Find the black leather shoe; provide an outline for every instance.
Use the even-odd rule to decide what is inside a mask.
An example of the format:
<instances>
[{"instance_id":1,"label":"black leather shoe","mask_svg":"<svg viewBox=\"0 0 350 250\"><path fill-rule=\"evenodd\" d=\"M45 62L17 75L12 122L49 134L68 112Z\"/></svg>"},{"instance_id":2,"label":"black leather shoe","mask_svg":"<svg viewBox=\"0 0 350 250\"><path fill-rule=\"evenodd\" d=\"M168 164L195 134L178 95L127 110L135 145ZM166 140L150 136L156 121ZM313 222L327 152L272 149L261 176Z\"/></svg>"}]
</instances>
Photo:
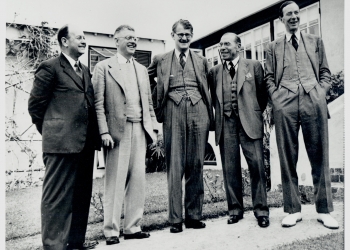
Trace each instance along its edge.
<instances>
[{"instance_id":1,"label":"black leather shoe","mask_svg":"<svg viewBox=\"0 0 350 250\"><path fill-rule=\"evenodd\" d=\"M228 224L232 224L236 223L240 220L243 219L243 215L230 215L230 217L227 222Z\"/></svg>"},{"instance_id":2,"label":"black leather shoe","mask_svg":"<svg viewBox=\"0 0 350 250\"><path fill-rule=\"evenodd\" d=\"M88 241L90 242L86 242L80 245L76 245L70 244L67 246L67 250L84 250L96 248L94 247L99 244L97 241Z\"/></svg>"},{"instance_id":3,"label":"black leather shoe","mask_svg":"<svg viewBox=\"0 0 350 250\"><path fill-rule=\"evenodd\" d=\"M119 238L117 236L113 236L111 237L107 237L106 240L106 245L111 245L120 243Z\"/></svg>"},{"instance_id":4,"label":"black leather shoe","mask_svg":"<svg viewBox=\"0 0 350 250\"><path fill-rule=\"evenodd\" d=\"M173 233L179 233L183 231L182 227L182 223L174 223L171 225L170 232Z\"/></svg>"},{"instance_id":5,"label":"black leather shoe","mask_svg":"<svg viewBox=\"0 0 350 250\"><path fill-rule=\"evenodd\" d=\"M206 227L206 224L198 220L189 219L185 219L185 224L186 228L188 228L201 229Z\"/></svg>"},{"instance_id":6,"label":"black leather shoe","mask_svg":"<svg viewBox=\"0 0 350 250\"><path fill-rule=\"evenodd\" d=\"M132 234L124 234L124 238L125 240L134 239L140 239L149 238L150 236L150 234L149 233L140 231L141 232L139 232Z\"/></svg>"},{"instance_id":7,"label":"black leather shoe","mask_svg":"<svg viewBox=\"0 0 350 250\"><path fill-rule=\"evenodd\" d=\"M259 226L264 228L269 226L270 222L269 224L269 220L268 216L260 216L256 219L258 220L258 224Z\"/></svg>"}]
</instances>

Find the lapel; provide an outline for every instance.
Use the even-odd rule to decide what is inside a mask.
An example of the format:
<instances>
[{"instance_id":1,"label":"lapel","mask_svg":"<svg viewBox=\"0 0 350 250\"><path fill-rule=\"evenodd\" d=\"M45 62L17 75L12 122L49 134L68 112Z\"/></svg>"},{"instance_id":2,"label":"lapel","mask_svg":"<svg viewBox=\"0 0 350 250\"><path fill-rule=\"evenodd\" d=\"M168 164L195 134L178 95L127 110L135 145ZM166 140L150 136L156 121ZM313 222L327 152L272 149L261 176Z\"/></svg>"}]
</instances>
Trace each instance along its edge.
<instances>
[{"instance_id":1,"label":"lapel","mask_svg":"<svg viewBox=\"0 0 350 250\"><path fill-rule=\"evenodd\" d=\"M275 76L275 80L276 86L277 86L281 79L283 71L284 65L284 60L285 42L285 37L287 36L283 36L283 37L276 40L275 49L275 55L276 61L275 63L276 67Z\"/></svg>"},{"instance_id":2,"label":"lapel","mask_svg":"<svg viewBox=\"0 0 350 250\"><path fill-rule=\"evenodd\" d=\"M308 34L303 34L301 31L300 36L301 34L301 39L303 43L307 54L311 63L315 74L318 81L319 76L318 75L318 68L316 63L315 52L316 46L313 38L307 35Z\"/></svg>"},{"instance_id":3,"label":"lapel","mask_svg":"<svg viewBox=\"0 0 350 250\"><path fill-rule=\"evenodd\" d=\"M216 73L214 81L215 81L217 85L216 86L216 94L217 98L219 101L219 106L222 102L223 104L223 73L224 69L222 68L225 67L221 64L222 65L219 65ZM220 110L223 110L221 107Z\"/></svg>"},{"instance_id":4,"label":"lapel","mask_svg":"<svg viewBox=\"0 0 350 250\"><path fill-rule=\"evenodd\" d=\"M83 71L83 77L85 92L87 91L88 87L89 83L90 85L90 80L89 69L83 65L81 63L81 67Z\"/></svg>"},{"instance_id":5,"label":"lapel","mask_svg":"<svg viewBox=\"0 0 350 250\"><path fill-rule=\"evenodd\" d=\"M168 90L169 84L170 74L171 70L172 60L174 53L174 51L169 51L171 52L166 53L161 60L161 68L162 78L164 86L164 94L166 95Z\"/></svg>"},{"instance_id":6,"label":"lapel","mask_svg":"<svg viewBox=\"0 0 350 250\"><path fill-rule=\"evenodd\" d=\"M73 80L79 89L84 90L82 78L81 80L80 78L74 70L70 64L68 60L65 56L66 55L61 54L60 57L60 63L62 67L64 72ZM85 75L84 76L85 78Z\"/></svg>"},{"instance_id":7,"label":"lapel","mask_svg":"<svg viewBox=\"0 0 350 250\"><path fill-rule=\"evenodd\" d=\"M201 85L202 83L202 72L204 72L204 67L203 63L202 58L201 58L195 53L190 50L189 53L189 54L191 57L193 64L194 69L198 84Z\"/></svg>"},{"instance_id":8,"label":"lapel","mask_svg":"<svg viewBox=\"0 0 350 250\"><path fill-rule=\"evenodd\" d=\"M139 88L139 92L141 100L141 105L143 110L146 110L145 105L146 105L148 100L146 99L149 97L143 94L148 92L147 91L145 88L148 87L144 84L144 74L142 74L143 72L143 66L139 64L139 63L134 60L134 66L136 74L138 87Z\"/></svg>"},{"instance_id":9,"label":"lapel","mask_svg":"<svg viewBox=\"0 0 350 250\"><path fill-rule=\"evenodd\" d=\"M119 84L125 94L125 86L121 72L120 63L119 65L118 60L117 53L115 56L111 57L111 58L108 65L109 67L109 72L116 82L118 84Z\"/></svg>"},{"instance_id":10,"label":"lapel","mask_svg":"<svg viewBox=\"0 0 350 250\"><path fill-rule=\"evenodd\" d=\"M242 87L245 80L245 77L248 72L248 64L246 60L244 58L240 57L238 64L237 81L237 95L238 95Z\"/></svg>"}]
</instances>

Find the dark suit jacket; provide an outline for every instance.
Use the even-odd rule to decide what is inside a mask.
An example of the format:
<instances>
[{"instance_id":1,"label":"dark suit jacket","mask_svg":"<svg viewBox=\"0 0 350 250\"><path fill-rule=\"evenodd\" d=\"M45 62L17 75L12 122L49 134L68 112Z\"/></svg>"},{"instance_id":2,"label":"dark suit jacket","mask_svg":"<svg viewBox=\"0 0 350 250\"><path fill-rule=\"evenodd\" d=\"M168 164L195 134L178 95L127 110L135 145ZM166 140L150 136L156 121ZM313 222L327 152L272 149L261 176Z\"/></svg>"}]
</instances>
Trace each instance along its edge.
<instances>
[{"instance_id":1,"label":"dark suit jacket","mask_svg":"<svg viewBox=\"0 0 350 250\"><path fill-rule=\"evenodd\" d=\"M163 114L163 109L165 105L168 98L169 84L170 75L173 55L174 55L174 50L163 54L155 56L151 64L148 68L148 72L150 80L152 91L152 95L154 107L156 115L158 122L163 122L164 119ZM192 59L197 80L199 91L201 92L202 98L206 106L207 106L210 123L212 124L214 119L211 100L209 94L209 89L207 81L208 67L207 60L206 58L195 53L190 50L189 55ZM157 82L155 81L154 77L157 77Z\"/></svg>"},{"instance_id":2,"label":"dark suit jacket","mask_svg":"<svg viewBox=\"0 0 350 250\"><path fill-rule=\"evenodd\" d=\"M78 153L83 150L87 136L93 137L94 143L96 149L100 149L100 137L98 132L96 114L94 108L94 93L91 81L91 75L88 68L81 63L85 84L85 88L82 81L76 73L65 56L62 53L60 56L43 62L39 66L35 74L35 78L28 103L28 110L34 124L42 135L43 147L43 152L48 153ZM89 122L94 134L87 134L87 128ZM88 116L88 104L93 108L89 118Z\"/></svg>"},{"instance_id":3,"label":"dark suit jacket","mask_svg":"<svg viewBox=\"0 0 350 250\"><path fill-rule=\"evenodd\" d=\"M263 76L263 70L259 61L247 59L240 57L238 64L237 77L237 97L239 112L239 117L244 130L250 138L255 139L263 138L263 119L262 114L266 107L267 103L267 94ZM215 113L215 132L216 144L218 145L220 140L223 124L223 71L224 69L222 64L210 68L208 80Z\"/></svg>"},{"instance_id":4,"label":"dark suit jacket","mask_svg":"<svg viewBox=\"0 0 350 250\"><path fill-rule=\"evenodd\" d=\"M328 65L324 48L323 42L321 38L310 34L301 33L301 38L304 44L306 52L311 62L313 70L318 81L320 85L324 90L326 94L327 94L331 86L330 83L330 76L331 74ZM271 97L273 92L278 88L283 74L284 64L285 36L270 43L267 49L266 72L265 79L270 97Z\"/></svg>"},{"instance_id":5,"label":"dark suit jacket","mask_svg":"<svg viewBox=\"0 0 350 250\"><path fill-rule=\"evenodd\" d=\"M118 142L122 139L127 118L125 114L126 112L126 106L125 85L122 74L120 74L120 66L117 55L98 63L95 67L94 74L92 80L95 91L95 103L100 134L109 133L113 139ZM153 109L150 86L148 77L147 70L144 66L135 61L134 64L141 100L142 112L142 121L149 143L156 140L154 132L158 127Z\"/></svg>"}]
</instances>

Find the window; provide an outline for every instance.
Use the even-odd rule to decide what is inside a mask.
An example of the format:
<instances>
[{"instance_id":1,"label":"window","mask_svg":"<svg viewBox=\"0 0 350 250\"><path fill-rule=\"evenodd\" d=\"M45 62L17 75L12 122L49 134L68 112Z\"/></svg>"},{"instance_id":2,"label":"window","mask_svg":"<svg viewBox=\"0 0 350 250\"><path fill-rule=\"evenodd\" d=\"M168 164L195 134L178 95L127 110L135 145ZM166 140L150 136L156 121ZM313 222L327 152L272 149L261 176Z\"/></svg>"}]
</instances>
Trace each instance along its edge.
<instances>
[{"instance_id":1,"label":"window","mask_svg":"<svg viewBox=\"0 0 350 250\"><path fill-rule=\"evenodd\" d=\"M268 44L271 40L270 33L270 24L268 23L238 35L241 39L241 49L242 49L240 53L241 56L247 59L254 59L259 61L263 66L265 69L266 53L266 49Z\"/></svg>"},{"instance_id":2,"label":"window","mask_svg":"<svg viewBox=\"0 0 350 250\"><path fill-rule=\"evenodd\" d=\"M319 8L319 4L318 2L316 3L308 6L304 8L300 9L300 25L299 27L301 32L312 34L319 36L320 36L320 19ZM274 19L275 35L275 39L282 37L285 33L285 27L283 23L278 19Z\"/></svg>"},{"instance_id":3,"label":"window","mask_svg":"<svg viewBox=\"0 0 350 250\"><path fill-rule=\"evenodd\" d=\"M218 45L220 44L216 44L210 47L206 48L205 52L206 52L205 54L208 61L209 67L210 68L220 63L221 65L221 60L219 55L219 51L218 51L220 46Z\"/></svg>"},{"instance_id":4,"label":"window","mask_svg":"<svg viewBox=\"0 0 350 250\"><path fill-rule=\"evenodd\" d=\"M89 67L91 72L93 72L94 68L97 63L113 56L117 53L117 48L97 47L93 46L89 46ZM151 51L144 51L136 50L135 54L134 55L135 60L146 67L150 66L151 60Z\"/></svg>"}]
</instances>

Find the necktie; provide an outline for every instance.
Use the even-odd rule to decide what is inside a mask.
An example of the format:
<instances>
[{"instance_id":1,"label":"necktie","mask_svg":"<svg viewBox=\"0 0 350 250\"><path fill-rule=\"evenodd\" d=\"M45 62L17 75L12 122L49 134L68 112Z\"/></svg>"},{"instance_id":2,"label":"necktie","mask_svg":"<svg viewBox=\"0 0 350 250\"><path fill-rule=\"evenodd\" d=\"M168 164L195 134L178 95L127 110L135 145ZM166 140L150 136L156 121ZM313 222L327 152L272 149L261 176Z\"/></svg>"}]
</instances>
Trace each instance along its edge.
<instances>
[{"instance_id":1,"label":"necktie","mask_svg":"<svg viewBox=\"0 0 350 250\"><path fill-rule=\"evenodd\" d=\"M229 63L230 66L229 71L229 72L232 79L233 79L236 72L235 73L235 68L231 60Z\"/></svg>"},{"instance_id":2,"label":"necktie","mask_svg":"<svg viewBox=\"0 0 350 250\"><path fill-rule=\"evenodd\" d=\"M292 41L292 44L296 51L298 50L298 46L297 39L294 33L291 37Z\"/></svg>"},{"instance_id":3,"label":"necktie","mask_svg":"<svg viewBox=\"0 0 350 250\"><path fill-rule=\"evenodd\" d=\"M79 66L78 62L76 62L74 66L75 70L75 71L80 78L83 79L83 74L82 70Z\"/></svg>"},{"instance_id":4,"label":"necktie","mask_svg":"<svg viewBox=\"0 0 350 250\"><path fill-rule=\"evenodd\" d=\"M181 64L182 68L184 68L186 63L184 59L185 55L182 51L179 56L180 62L180 66Z\"/></svg>"}]
</instances>

